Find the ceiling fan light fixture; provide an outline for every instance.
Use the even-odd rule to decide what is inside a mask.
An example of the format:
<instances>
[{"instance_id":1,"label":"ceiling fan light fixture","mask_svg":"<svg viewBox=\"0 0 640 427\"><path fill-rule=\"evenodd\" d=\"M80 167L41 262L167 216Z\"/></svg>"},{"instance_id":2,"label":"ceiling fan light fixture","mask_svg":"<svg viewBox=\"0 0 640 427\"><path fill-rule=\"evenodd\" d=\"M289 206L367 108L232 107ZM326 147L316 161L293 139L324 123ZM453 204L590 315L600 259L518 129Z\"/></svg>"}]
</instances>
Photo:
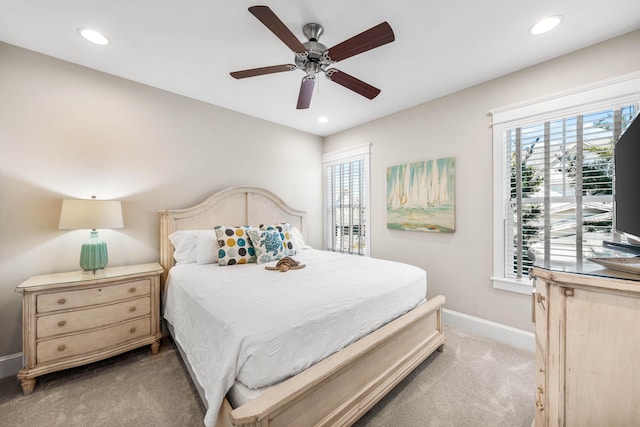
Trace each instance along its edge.
<instances>
[{"instance_id":1,"label":"ceiling fan light fixture","mask_svg":"<svg viewBox=\"0 0 640 427\"><path fill-rule=\"evenodd\" d=\"M552 15L554 16L549 16L542 19L535 23L529 30L530 34L535 35L539 35L550 31L557 27L560 23L563 17L559 15Z\"/></svg>"},{"instance_id":2,"label":"ceiling fan light fixture","mask_svg":"<svg viewBox=\"0 0 640 427\"><path fill-rule=\"evenodd\" d=\"M104 46L109 44L109 39L101 33L95 30L87 28L77 28L78 31L82 37L91 42L95 44Z\"/></svg>"}]
</instances>

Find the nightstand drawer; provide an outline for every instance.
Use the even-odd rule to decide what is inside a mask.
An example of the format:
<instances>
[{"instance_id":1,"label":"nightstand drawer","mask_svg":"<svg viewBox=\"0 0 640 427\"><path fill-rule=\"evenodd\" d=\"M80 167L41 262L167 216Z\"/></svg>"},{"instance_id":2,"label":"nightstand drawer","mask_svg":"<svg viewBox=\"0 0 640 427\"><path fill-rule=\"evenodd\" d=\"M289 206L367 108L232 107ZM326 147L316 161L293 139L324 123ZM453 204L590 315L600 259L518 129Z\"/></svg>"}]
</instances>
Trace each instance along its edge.
<instances>
[{"instance_id":1,"label":"nightstand drawer","mask_svg":"<svg viewBox=\"0 0 640 427\"><path fill-rule=\"evenodd\" d=\"M149 336L151 331L151 321L149 316L144 318L135 320L107 328L97 330L90 332L66 336L39 342L36 345L36 360L38 364L60 359L89 353L114 346L127 341L142 337Z\"/></svg>"},{"instance_id":2,"label":"nightstand drawer","mask_svg":"<svg viewBox=\"0 0 640 427\"><path fill-rule=\"evenodd\" d=\"M37 320L36 332L36 338L45 338L50 336L81 331L109 325L149 314L151 305L150 297L145 297L104 306L78 310L40 316Z\"/></svg>"},{"instance_id":3,"label":"nightstand drawer","mask_svg":"<svg viewBox=\"0 0 640 427\"><path fill-rule=\"evenodd\" d=\"M107 285L100 287L43 294L37 296L36 309L38 313L43 313L55 311L115 302L123 299L136 297L142 295L146 295L150 293L150 279L141 280L122 283L115 285Z\"/></svg>"}]
</instances>

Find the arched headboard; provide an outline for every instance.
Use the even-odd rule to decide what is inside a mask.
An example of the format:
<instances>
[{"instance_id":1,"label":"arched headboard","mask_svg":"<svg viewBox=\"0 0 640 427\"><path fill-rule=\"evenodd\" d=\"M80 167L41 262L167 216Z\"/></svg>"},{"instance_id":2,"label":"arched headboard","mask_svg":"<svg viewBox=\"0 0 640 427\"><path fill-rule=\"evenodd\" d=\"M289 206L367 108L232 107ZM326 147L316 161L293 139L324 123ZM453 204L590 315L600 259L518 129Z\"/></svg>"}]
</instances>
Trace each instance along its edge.
<instances>
[{"instance_id":1,"label":"arched headboard","mask_svg":"<svg viewBox=\"0 0 640 427\"><path fill-rule=\"evenodd\" d=\"M302 211L291 208L284 201L274 194L264 189L253 187L231 187L213 194L201 203L191 207L177 210L166 210L160 211L161 218L160 225L160 262L164 269L163 282L170 268L174 265L173 248L168 236L175 231L186 230L213 229L215 225L227 225L232 226L247 225L258 226L263 223L276 223L287 222L298 228L306 239L306 211Z\"/></svg>"}]
</instances>

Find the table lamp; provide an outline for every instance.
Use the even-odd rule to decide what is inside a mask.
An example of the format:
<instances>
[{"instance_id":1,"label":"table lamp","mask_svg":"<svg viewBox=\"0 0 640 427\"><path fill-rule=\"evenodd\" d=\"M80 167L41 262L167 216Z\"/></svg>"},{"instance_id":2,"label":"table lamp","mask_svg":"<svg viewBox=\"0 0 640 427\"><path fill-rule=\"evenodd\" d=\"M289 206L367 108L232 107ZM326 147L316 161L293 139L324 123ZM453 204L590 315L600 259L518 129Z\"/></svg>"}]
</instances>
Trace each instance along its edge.
<instances>
[{"instance_id":1,"label":"table lamp","mask_svg":"<svg viewBox=\"0 0 640 427\"><path fill-rule=\"evenodd\" d=\"M91 200L67 199L63 200L58 229L91 229L90 239L82 245L80 256L80 265L83 270L94 272L105 267L108 263L108 256L106 243L98 235L97 229L123 228L123 220L121 202L117 201L97 200L94 195Z\"/></svg>"}]
</instances>

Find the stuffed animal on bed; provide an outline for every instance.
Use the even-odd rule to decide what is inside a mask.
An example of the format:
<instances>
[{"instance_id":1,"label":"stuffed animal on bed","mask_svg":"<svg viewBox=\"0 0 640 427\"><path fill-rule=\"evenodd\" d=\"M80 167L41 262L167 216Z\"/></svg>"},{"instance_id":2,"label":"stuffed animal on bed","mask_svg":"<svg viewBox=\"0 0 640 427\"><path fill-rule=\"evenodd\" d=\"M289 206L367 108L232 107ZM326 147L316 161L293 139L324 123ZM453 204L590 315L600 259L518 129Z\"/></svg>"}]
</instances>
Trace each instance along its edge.
<instances>
[{"instance_id":1,"label":"stuffed animal on bed","mask_svg":"<svg viewBox=\"0 0 640 427\"><path fill-rule=\"evenodd\" d=\"M303 268L307 265L301 264L293 259L289 257L283 257L276 263L275 267L265 266L265 269L270 270L284 272L291 270L294 270Z\"/></svg>"}]
</instances>

